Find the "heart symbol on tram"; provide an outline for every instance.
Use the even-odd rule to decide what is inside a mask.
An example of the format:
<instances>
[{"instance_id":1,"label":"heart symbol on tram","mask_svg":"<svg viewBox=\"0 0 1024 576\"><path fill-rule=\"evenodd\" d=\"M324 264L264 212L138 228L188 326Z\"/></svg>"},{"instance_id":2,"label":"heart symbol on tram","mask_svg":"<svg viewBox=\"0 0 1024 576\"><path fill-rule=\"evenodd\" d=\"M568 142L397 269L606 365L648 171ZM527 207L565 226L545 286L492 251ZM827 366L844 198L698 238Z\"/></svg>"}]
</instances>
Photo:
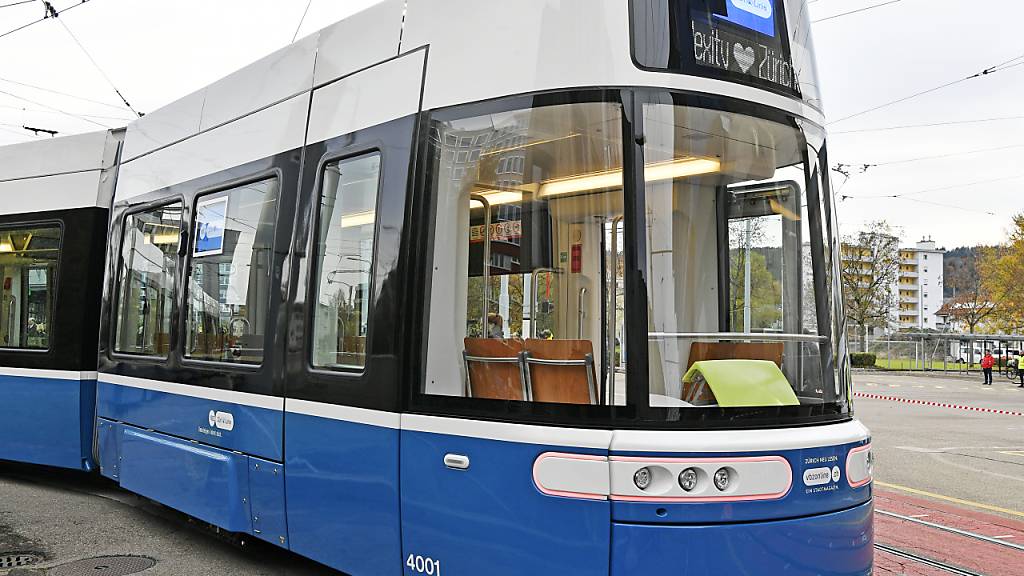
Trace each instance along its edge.
<instances>
[{"instance_id":1,"label":"heart symbol on tram","mask_svg":"<svg viewBox=\"0 0 1024 576\"><path fill-rule=\"evenodd\" d=\"M747 73L752 66L755 60L755 50L751 47L745 47L738 43L734 45L733 53L737 63L743 72Z\"/></svg>"}]
</instances>

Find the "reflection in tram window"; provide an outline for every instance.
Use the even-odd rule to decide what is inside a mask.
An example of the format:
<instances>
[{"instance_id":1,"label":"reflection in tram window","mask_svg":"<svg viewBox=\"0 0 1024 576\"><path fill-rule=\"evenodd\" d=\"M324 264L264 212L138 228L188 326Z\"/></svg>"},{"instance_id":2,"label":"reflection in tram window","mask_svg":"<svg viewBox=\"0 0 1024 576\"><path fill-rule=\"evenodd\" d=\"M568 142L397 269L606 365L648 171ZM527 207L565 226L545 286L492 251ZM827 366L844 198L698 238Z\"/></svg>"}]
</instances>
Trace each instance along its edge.
<instances>
[{"instance_id":1,"label":"reflection in tram window","mask_svg":"<svg viewBox=\"0 0 1024 576\"><path fill-rule=\"evenodd\" d=\"M370 286L373 255L376 204L380 175L380 154L372 154L330 163L325 168L320 208L317 256L317 283L312 361L314 366L329 368L360 368L365 366L366 342L370 302Z\"/></svg>"},{"instance_id":2,"label":"reflection in tram window","mask_svg":"<svg viewBox=\"0 0 1024 576\"><path fill-rule=\"evenodd\" d=\"M169 348L170 329L181 227L182 205L178 203L128 215L125 221L118 280L119 296L115 350L122 353L150 355L167 355Z\"/></svg>"},{"instance_id":3,"label":"reflection in tram window","mask_svg":"<svg viewBox=\"0 0 1024 576\"><path fill-rule=\"evenodd\" d=\"M278 189L277 180L266 180L201 197L197 200L187 303L187 339L185 345L185 356L195 359L255 364L262 362L271 290L271 272Z\"/></svg>"},{"instance_id":4,"label":"reflection in tram window","mask_svg":"<svg viewBox=\"0 0 1024 576\"><path fill-rule=\"evenodd\" d=\"M57 225L31 228L0 229L0 278L3 284L0 294L0 348L10 348L44 350L49 348L54 296L53 289L61 241L61 230Z\"/></svg>"},{"instance_id":5,"label":"reflection in tram window","mask_svg":"<svg viewBox=\"0 0 1024 576\"><path fill-rule=\"evenodd\" d=\"M614 232L622 229L622 112L619 104L594 102L515 110L468 118L434 119L431 126L432 185L437 205L426 394L524 401L583 404L608 403L617 384L625 392L622 364L612 365L619 352L614 326L621 325L605 304L606 294L621 293L621 242Z\"/></svg>"},{"instance_id":6,"label":"reflection in tram window","mask_svg":"<svg viewBox=\"0 0 1024 576\"><path fill-rule=\"evenodd\" d=\"M831 365L830 310L817 302L829 302L830 283L824 276L828 251L822 244L822 218L817 189L806 189L808 145L798 127L730 113L663 104L644 106L645 144L648 291L650 387L652 406L778 406L835 401L834 372L822 368ZM671 164L707 162L707 167L686 178L668 180L652 177Z\"/></svg>"}]
</instances>

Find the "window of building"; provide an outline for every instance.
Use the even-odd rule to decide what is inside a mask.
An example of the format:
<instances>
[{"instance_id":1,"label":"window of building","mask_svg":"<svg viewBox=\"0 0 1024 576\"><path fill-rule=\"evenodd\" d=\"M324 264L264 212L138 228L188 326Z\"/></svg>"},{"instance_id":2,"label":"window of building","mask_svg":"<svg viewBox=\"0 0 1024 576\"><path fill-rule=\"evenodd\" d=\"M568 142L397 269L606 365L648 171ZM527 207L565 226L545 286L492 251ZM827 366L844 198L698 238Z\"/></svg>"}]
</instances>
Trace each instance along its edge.
<instances>
[{"instance_id":1,"label":"window of building","mask_svg":"<svg viewBox=\"0 0 1024 576\"><path fill-rule=\"evenodd\" d=\"M925 261L926 260L928 259L928 255L926 253L923 257Z\"/></svg>"},{"instance_id":2,"label":"window of building","mask_svg":"<svg viewBox=\"0 0 1024 576\"><path fill-rule=\"evenodd\" d=\"M329 163L325 168L319 215L316 285L312 350L312 365L325 368L360 368L365 366L366 343L371 299L371 289L377 197L379 188L381 155L374 153Z\"/></svg>"},{"instance_id":3,"label":"window of building","mask_svg":"<svg viewBox=\"0 0 1024 576\"><path fill-rule=\"evenodd\" d=\"M177 203L127 215L124 226L117 285L119 292L114 350L122 353L148 355L166 355L169 349L171 317L175 298L175 282L181 233L182 204Z\"/></svg>"},{"instance_id":4,"label":"window of building","mask_svg":"<svg viewBox=\"0 0 1024 576\"><path fill-rule=\"evenodd\" d=\"M56 225L34 227L23 227L0 230L0 277L3 283L0 295L0 348L45 350L49 348L54 299L54 288L61 242L61 228Z\"/></svg>"},{"instance_id":5,"label":"window of building","mask_svg":"<svg viewBox=\"0 0 1024 576\"><path fill-rule=\"evenodd\" d=\"M272 290L271 281L275 224L277 209L278 183L274 178L202 196L197 200L187 303L185 356L192 359L251 364L261 363L264 351L264 337L270 320L268 310Z\"/></svg>"}]
</instances>

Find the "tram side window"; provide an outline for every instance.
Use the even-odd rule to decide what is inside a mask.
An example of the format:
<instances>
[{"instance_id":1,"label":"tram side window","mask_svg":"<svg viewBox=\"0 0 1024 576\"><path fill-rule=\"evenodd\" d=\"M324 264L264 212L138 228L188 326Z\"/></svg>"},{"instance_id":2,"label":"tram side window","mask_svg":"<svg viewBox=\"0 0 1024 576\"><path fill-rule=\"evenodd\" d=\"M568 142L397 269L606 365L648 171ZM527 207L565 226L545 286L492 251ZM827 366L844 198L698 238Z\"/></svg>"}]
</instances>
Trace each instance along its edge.
<instances>
[{"instance_id":1,"label":"tram side window","mask_svg":"<svg viewBox=\"0 0 1024 576\"><path fill-rule=\"evenodd\" d=\"M608 102L589 102L513 110L480 116L433 120L428 143L433 161L429 182L437 199L434 265L432 272L426 394L488 399L571 404L606 404L625 400L624 361L621 346L622 309L608 302L622 303L622 169L621 106Z\"/></svg>"},{"instance_id":2,"label":"tram side window","mask_svg":"<svg viewBox=\"0 0 1024 576\"><path fill-rule=\"evenodd\" d=\"M316 288L312 361L313 366L321 368L361 368L365 365L366 345L371 298L371 289L377 197L379 188L381 155L374 153L329 163L325 168L319 211Z\"/></svg>"},{"instance_id":3,"label":"tram side window","mask_svg":"<svg viewBox=\"0 0 1024 576\"><path fill-rule=\"evenodd\" d=\"M61 230L59 226L47 226L0 229L0 277L3 283L0 299L0 348L44 350L49 348L52 327L55 292L54 288L61 242Z\"/></svg>"},{"instance_id":4,"label":"tram side window","mask_svg":"<svg viewBox=\"0 0 1024 576\"><path fill-rule=\"evenodd\" d=\"M169 349L171 320L175 294L182 212L182 204L177 203L126 216L122 241L118 279L119 294L117 324L115 335L115 352L145 355L167 355Z\"/></svg>"},{"instance_id":5,"label":"tram side window","mask_svg":"<svg viewBox=\"0 0 1024 576\"><path fill-rule=\"evenodd\" d=\"M258 365L263 360L265 335L268 324L274 237L279 184L276 179L269 179L206 195L197 198L187 297L185 356L192 359Z\"/></svg>"}]
</instances>

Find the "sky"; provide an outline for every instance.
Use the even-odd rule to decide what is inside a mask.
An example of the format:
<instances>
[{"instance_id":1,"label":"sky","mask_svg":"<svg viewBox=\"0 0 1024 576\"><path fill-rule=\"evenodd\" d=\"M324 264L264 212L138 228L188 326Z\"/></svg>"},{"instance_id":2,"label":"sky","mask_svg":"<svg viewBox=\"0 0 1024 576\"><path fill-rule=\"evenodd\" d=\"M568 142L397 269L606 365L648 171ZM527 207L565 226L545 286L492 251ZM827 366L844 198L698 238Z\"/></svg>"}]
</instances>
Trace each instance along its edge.
<instances>
[{"instance_id":1,"label":"sky","mask_svg":"<svg viewBox=\"0 0 1024 576\"><path fill-rule=\"evenodd\" d=\"M1019 24L1024 18L1024 3L1017 0L983 0L966 4L949 0L885 0L813 0L809 6L814 24L819 76L828 120L830 163L850 165L850 178L833 171L833 181L843 199L838 208L842 234L852 234L869 222L884 219L901 233L906 246L928 236L944 247L1004 242L1012 214L1024 211L1024 65L974 79L848 120L836 121L875 106L963 78L1024 54ZM70 134L123 125L133 117L110 85L116 86L135 110L149 112L194 91L291 42L294 35L305 36L371 4L375 0L173 0L51 0L58 10L74 6L57 20L48 20L0 38L0 145L37 138L21 128L26 125ZM18 0L0 0L0 34L43 16L42 1L4 7ZM902 129L874 129L951 122L958 124ZM872 6L879 7L832 19L827 17ZM73 37L89 51L102 73L81 50ZM71 97L26 86L26 84L75 95Z\"/></svg>"}]
</instances>

